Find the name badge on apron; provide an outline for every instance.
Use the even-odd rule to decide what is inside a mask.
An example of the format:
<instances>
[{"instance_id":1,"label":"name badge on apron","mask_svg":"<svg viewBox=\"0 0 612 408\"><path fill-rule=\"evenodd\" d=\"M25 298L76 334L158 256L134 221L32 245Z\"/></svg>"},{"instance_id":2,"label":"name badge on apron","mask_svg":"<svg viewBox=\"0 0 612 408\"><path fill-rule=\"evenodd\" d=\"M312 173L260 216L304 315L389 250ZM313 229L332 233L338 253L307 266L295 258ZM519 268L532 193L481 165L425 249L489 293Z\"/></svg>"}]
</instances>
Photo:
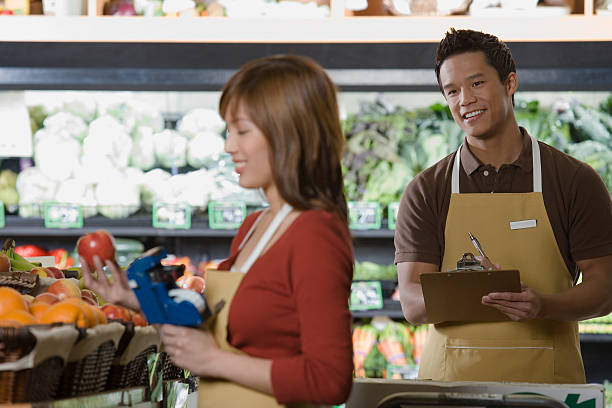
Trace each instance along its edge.
<instances>
[{"instance_id":1,"label":"name badge on apron","mask_svg":"<svg viewBox=\"0 0 612 408\"><path fill-rule=\"evenodd\" d=\"M510 224L510 228L511 230L515 230L531 228L535 228L537 225L537 220L535 219L532 219L528 220L512 221L508 224Z\"/></svg>"}]
</instances>

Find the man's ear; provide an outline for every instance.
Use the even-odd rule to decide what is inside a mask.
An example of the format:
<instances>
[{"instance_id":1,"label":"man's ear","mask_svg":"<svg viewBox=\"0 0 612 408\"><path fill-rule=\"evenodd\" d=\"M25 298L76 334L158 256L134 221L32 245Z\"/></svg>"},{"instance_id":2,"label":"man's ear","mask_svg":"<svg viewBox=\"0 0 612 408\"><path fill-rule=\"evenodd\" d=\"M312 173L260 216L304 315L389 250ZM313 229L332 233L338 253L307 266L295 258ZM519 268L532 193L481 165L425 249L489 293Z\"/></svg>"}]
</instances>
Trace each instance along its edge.
<instances>
[{"instance_id":1,"label":"man's ear","mask_svg":"<svg viewBox=\"0 0 612 408\"><path fill-rule=\"evenodd\" d=\"M516 91L518 88L518 78L515 72L510 72L507 77L504 86L505 84L505 89L508 96L512 96Z\"/></svg>"}]
</instances>

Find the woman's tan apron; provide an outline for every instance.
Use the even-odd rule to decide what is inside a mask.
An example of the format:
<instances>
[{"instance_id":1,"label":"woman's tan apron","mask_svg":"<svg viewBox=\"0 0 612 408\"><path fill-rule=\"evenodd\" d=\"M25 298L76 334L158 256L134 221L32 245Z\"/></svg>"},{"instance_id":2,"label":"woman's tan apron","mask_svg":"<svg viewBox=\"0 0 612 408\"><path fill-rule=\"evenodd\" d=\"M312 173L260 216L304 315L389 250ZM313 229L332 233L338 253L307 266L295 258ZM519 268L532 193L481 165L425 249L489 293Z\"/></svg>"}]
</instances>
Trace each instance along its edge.
<instances>
[{"instance_id":1,"label":"woman's tan apron","mask_svg":"<svg viewBox=\"0 0 612 408\"><path fill-rule=\"evenodd\" d=\"M284 407L278 404L273 396L224 380L205 378L201 378L198 391L198 408L221 407L228 408L239 408L248 407L261 408ZM214 338L221 349L241 354L242 352L230 345L227 339L228 316L232 300L246 273L241 272L208 270L206 274L206 285L204 295L210 308L214 310L223 301L223 306L216 315L211 327ZM282 221L291 210L291 207L285 207L279 213L257 245L243 267L246 272L258 257L265 246ZM240 246L240 250L254 229L254 224ZM290 404L291 407L305 408L311 406L304 404Z\"/></svg>"},{"instance_id":2,"label":"woman's tan apron","mask_svg":"<svg viewBox=\"0 0 612 408\"><path fill-rule=\"evenodd\" d=\"M419 378L450 381L501 381L555 383L585 383L585 377L576 322L569 322L537 319L528 322L458 323L445 323L430 325L428 338L420 363ZM472 247L467 232L473 232L478 238L492 262L500 264L504 269L518 269L523 283L540 293L557 293L568 290L574 283L559 250L545 208L542 193L540 152L537 141L532 138L534 189L533 193L459 194L460 148L457 152L453 169L451 198L445 230L445 249L441 271L455 270L457 260Z\"/></svg>"}]
</instances>

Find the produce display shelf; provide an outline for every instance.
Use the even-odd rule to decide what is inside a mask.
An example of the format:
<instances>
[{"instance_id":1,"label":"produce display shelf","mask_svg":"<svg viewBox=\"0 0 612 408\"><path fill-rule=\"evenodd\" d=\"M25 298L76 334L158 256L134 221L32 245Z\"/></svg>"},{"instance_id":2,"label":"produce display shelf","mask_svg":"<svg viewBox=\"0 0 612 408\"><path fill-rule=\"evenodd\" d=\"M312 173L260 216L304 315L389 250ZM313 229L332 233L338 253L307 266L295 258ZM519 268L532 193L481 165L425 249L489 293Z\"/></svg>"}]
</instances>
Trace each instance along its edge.
<instances>
[{"instance_id":1,"label":"produce display shelf","mask_svg":"<svg viewBox=\"0 0 612 408\"><path fill-rule=\"evenodd\" d=\"M579 334L580 338L580 341L584 343L612 343L612 334L596 333L581 333Z\"/></svg>"},{"instance_id":2,"label":"produce display shelf","mask_svg":"<svg viewBox=\"0 0 612 408\"><path fill-rule=\"evenodd\" d=\"M67 42L101 42L250 43L307 43L311 42L330 43L334 42L351 43L388 42L438 42L449 27L460 27L494 32L506 41L612 41L612 16L598 15L547 15L534 10L533 14L522 13L513 15L509 12L500 15L432 17L426 16L384 17L335 17L316 19L284 18L233 18L218 17L196 18L164 18L89 16L56 17L38 16L0 16L0 41Z\"/></svg>"},{"instance_id":3,"label":"produce display shelf","mask_svg":"<svg viewBox=\"0 0 612 408\"><path fill-rule=\"evenodd\" d=\"M116 236L129 237L155 236L160 237L195 237L232 238L238 230L232 229L210 229L207 217L193 217L191 229L162 229L153 227L151 215L144 214L122 219L111 219L100 216L96 216L84 219L83 228L45 228L43 218L25 218L9 215L5 217L5 227L0 229L0 234L13 237L26 236L69 237L77 237L93 230L104 229ZM351 231L353 238L360 238L389 239L394 237L394 231L382 228L378 230L355 230Z\"/></svg>"},{"instance_id":4,"label":"produce display shelf","mask_svg":"<svg viewBox=\"0 0 612 408\"><path fill-rule=\"evenodd\" d=\"M393 319L404 319L403 313L401 309L401 305L399 301L388 299L383 299L383 308L374 310L354 311L351 312L354 318L367 318L379 316L387 316Z\"/></svg>"}]
</instances>

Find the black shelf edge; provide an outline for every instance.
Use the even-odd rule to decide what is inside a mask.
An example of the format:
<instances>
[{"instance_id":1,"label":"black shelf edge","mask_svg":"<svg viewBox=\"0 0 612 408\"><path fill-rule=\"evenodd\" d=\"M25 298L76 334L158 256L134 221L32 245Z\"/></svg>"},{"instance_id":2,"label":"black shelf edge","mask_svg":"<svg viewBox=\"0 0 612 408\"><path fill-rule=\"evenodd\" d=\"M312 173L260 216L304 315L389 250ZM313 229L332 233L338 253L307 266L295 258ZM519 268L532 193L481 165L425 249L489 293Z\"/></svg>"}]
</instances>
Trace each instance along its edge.
<instances>
[{"instance_id":1,"label":"black shelf edge","mask_svg":"<svg viewBox=\"0 0 612 408\"><path fill-rule=\"evenodd\" d=\"M602 333L581 333L579 334L580 340L581 342L590 343L612 343L612 334Z\"/></svg>"},{"instance_id":2,"label":"black shelf edge","mask_svg":"<svg viewBox=\"0 0 612 408\"><path fill-rule=\"evenodd\" d=\"M195 237L228 238L234 237L237 231L236 229L210 229L207 217L193 217L191 229L165 229L153 228L151 215L137 215L122 219L112 219L101 216L88 217L84 219L83 228L60 229L56 228L46 228L42 218L24 218L14 215L6 215L5 220L5 227L0 229L0 234L13 237L26 236L55 237L60 236L64 237L79 236L97 229L104 229L117 236L130 237ZM391 239L394 235L394 230L383 229L377 230L351 230L351 235L355 238Z\"/></svg>"},{"instance_id":3,"label":"black shelf edge","mask_svg":"<svg viewBox=\"0 0 612 408\"><path fill-rule=\"evenodd\" d=\"M380 316L386 316L393 319L404 319L403 313L402 311L400 302L395 300L387 299L383 299L383 308L374 310L355 311L351 311L353 318L366 318Z\"/></svg>"},{"instance_id":4,"label":"black shelf edge","mask_svg":"<svg viewBox=\"0 0 612 408\"><path fill-rule=\"evenodd\" d=\"M288 53L310 56L322 65L341 89L347 91L439 91L432 64L437 44L433 43L292 43L237 43L215 44L156 43L0 42L0 89L86 90L183 91L218 91L231 75L246 62L266 55ZM508 42L516 61L521 91L581 91L609 90L612 86L612 42L604 41L560 42Z\"/></svg>"}]
</instances>

